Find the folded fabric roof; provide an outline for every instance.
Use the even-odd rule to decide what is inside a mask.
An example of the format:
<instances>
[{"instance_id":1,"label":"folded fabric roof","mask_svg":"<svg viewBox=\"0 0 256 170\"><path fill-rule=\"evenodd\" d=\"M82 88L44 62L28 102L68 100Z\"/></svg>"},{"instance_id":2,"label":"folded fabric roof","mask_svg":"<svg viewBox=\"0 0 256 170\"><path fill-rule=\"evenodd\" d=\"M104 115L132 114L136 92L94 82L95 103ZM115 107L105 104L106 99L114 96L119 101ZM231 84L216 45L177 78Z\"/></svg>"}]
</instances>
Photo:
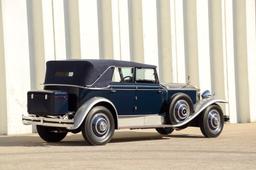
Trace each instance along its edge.
<instances>
[{"instance_id":1,"label":"folded fabric roof","mask_svg":"<svg viewBox=\"0 0 256 170\"><path fill-rule=\"evenodd\" d=\"M150 68L155 68L157 66L127 61L111 60L102 60L60 60L48 61L46 65L46 71L45 84L63 84L83 86L89 86L93 84L94 86L101 87L108 85L112 79L113 69L110 68L119 67L127 67ZM99 80L95 82L103 72L105 72Z\"/></svg>"}]
</instances>

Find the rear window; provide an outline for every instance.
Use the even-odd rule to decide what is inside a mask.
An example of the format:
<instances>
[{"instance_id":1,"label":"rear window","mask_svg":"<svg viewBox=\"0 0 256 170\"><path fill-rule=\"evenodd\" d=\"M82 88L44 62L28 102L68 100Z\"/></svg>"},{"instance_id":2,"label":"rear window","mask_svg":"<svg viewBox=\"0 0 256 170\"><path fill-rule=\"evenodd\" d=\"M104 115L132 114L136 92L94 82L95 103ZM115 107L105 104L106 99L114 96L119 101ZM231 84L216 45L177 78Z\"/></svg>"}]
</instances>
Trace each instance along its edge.
<instances>
[{"instance_id":1,"label":"rear window","mask_svg":"<svg viewBox=\"0 0 256 170\"><path fill-rule=\"evenodd\" d=\"M74 76L74 72L55 72L55 76L58 77L73 77Z\"/></svg>"}]
</instances>

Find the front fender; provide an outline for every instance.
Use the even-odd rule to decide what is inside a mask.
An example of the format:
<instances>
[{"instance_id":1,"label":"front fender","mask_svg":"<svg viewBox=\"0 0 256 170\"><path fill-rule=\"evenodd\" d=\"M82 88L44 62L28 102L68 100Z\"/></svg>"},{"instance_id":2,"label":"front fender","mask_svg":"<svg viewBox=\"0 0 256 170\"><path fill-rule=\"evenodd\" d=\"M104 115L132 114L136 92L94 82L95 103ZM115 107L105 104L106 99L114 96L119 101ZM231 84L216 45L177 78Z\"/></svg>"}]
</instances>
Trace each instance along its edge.
<instances>
[{"instance_id":1,"label":"front fender","mask_svg":"<svg viewBox=\"0 0 256 170\"><path fill-rule=\"evenodd\" d=\"M203 99L194 106L195 110L194 114L193 114L187 119L183 122L179 123L181 124L172 125L173 128L177 128L185 125L190 122L199 115L200 115L201 112L209 106L216 103L229 103L226 101L221 99L217 99L214 97L208 97L210 98Z\"/></svg>"},{"instance_id":2,"label":"front fender","mask_svg":"<svg viewBox=\"0 0 256 170\"><path fill-rule=\"evenodd\" d=\"M87 101L81 106L80 107L75 114L74 119L74 125L68 129L73 130L78 129L81 125L90 111L95 105L99 103L104 102L109 104L114 108L116 116L117 116L117 111L113 103L109 100L105 98L101 97L94 97L92 98Z\"/></svg>"}]
</instances>

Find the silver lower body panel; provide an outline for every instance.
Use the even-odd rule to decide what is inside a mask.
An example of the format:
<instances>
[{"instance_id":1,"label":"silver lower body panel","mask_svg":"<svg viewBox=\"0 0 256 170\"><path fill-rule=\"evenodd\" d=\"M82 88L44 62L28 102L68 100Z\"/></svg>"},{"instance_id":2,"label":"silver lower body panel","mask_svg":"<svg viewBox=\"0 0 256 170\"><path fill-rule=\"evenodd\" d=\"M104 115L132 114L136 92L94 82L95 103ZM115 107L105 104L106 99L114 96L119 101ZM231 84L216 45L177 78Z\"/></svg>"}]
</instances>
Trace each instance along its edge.
<instances>
[{"instance_id":1,"label":"silver lower body panel","mask_svg":"<svg viewBox=\"0 0 256 170\"><path fill-rule=\"evenodd\" d=\"M159 127L164 125L164 117L160 115L154 114L155 115L151 115L129 116L120 116L118 119L119 130L120 129L141 129L150 128Z\"/></svg>"}]
</instances>

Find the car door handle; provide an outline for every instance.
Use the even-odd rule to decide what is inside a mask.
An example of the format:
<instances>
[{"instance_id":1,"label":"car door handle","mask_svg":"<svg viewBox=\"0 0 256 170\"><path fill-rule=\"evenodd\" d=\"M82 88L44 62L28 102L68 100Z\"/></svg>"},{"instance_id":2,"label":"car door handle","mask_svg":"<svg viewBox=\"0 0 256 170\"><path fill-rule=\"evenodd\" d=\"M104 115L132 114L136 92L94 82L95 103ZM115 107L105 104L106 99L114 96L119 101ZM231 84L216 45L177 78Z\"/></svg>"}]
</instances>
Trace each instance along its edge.
<instances>
[{"instance_id":1,"label":"car door handle","mask_svg":"<svg viewBox=\"0 0 256 170\"><path fill-rule=\"evenodd\" d=\"M113 93L116 93L116 90L115 89L111 89L112 94Z\"/></svg>"},{"instance_id":2,"label":"car door handle","mask_svg":"<svg viewBox=\"0 0 256 170\"><path fill-rule=\"evenodd\" d=\"M163 93L163 90L158 90L158 93L161 94Z\"/></svg>"}]
</instances>

